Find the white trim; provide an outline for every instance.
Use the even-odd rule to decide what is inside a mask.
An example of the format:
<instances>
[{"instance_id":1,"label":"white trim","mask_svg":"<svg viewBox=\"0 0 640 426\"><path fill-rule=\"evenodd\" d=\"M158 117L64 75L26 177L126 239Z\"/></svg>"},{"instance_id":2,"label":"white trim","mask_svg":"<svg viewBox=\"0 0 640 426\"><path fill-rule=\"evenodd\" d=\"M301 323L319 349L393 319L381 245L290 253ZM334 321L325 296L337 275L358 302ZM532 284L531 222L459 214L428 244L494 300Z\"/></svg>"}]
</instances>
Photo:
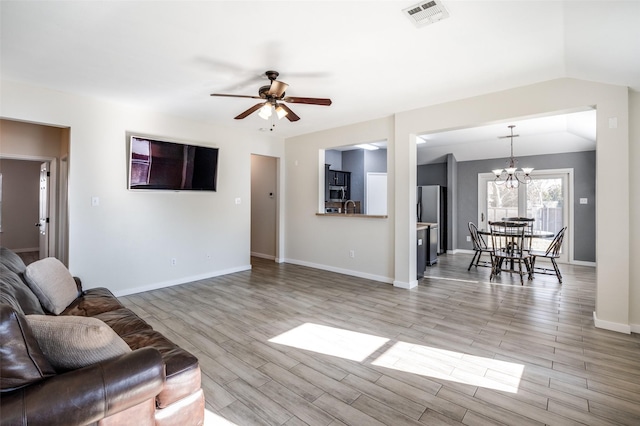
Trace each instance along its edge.
<instances>
[{"instance_id":1,"label":"white trim","mask_svg":"<svg viewBox=\"0 0 640 426\"><path fill-rule=\"evenodd\" d=\"M418 286L418 281L416 280L410 281L412 282L407 283L399 281L393 281L393 286L395 287L409 290L414 288Z\"/></svg>"},{"instance_id":2,"label":"white trim","mask_svg":"<svg viewBox=\"0 0 640 426\"><path fill-rule=\"evenodd\" d=\"M630 325L621 323L617 323L598 319L595 310L593 314L594 323L595 327L626 334L630 334L632 330Z\"/></svg>"},{"instance_id":3,"label":"white trim","mask_svg":"<svg viewBox=\"0 0 640 426\"><path fill-rule=\"evenodd\" d=\"M640 324L630 324L630 328L632 333L640 333Z\"/></svg>"},{"instance_id":4,"label":"white trim","mask_svg":"<svg viewBox=\"0 0 640 426\"><path fill-rule=\"evenodd\" d=\"M593 267L595 268L596 266L596 262L584 261L578 261L574 260L569 264L580 266Z\"/></svg>"},{"instance_id":5,"label":"white trim","mask_svg":"<svg viewBox=\"0 0 640 426\"><path fill-rule=\"evenodd\" d=\"M229 274L251 270L251 265L238 266L239 267L222 270L209 273L186 277L179 278L179 279L160 282L138 287L131 288L113 293L116 297L120 297L143 292L179 285L201 280Z\"/></svg>"},{"instance_id":6,"label":"white trim","mask_svg":"<svg viewBox=\"0 0 640 426\"><path fill-rule=\"evenodd\" d=\"M448 251L447 254L468 254L472 255L476 252L474 250L468 249L456 249L452 251Z\"/></svg>"},{"instance_id":7,"label":"white trim","mask_svg":"<svg viewBox=\"0 0 640 426\"><path fill-rule=\"evenodd\" d=\"M390 284L393 283L395 286L395 283L392 278L371 274L341 268L309 262L293 259L285 259L284 262L313 268L357 277Z\"/></svg>"}]
</instances>

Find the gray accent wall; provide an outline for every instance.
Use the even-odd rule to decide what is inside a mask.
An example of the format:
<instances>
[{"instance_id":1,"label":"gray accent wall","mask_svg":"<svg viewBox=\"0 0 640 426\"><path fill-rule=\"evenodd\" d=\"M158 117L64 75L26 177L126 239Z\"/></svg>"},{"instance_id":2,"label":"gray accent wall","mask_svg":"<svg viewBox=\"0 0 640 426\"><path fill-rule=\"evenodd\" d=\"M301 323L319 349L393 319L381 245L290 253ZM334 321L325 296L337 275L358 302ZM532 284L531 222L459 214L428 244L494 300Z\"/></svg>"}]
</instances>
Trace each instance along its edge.
<instances>
[{"instance_id":1,"label":"gray accent wall","mask_svg":"<svg viewBox=\"0 0 640 426\"><path fill-rule=\"evenodd\" d=\"M417 186L432 185L439 185L444 187L448 187L447 174L447 162L442 163L419 165L417 168Z\"/></svg>"},{"instance_id":2,"label":"gray accent wall","mask_svg":"<svg viewBox=\"0 0 640 426\"><path fill-rule=\"evenodd\" d=\"M364 150L360 149L354 150L342 151L342 159L343 171L351 172L350 177L350 199L361 202L361 206L364 207Z\"/></svg>"},{"instance_id":3,"label":"gray accent wall","mask_svg":"<svg viewBox=\"0 0 640 426\"><path fill-rule=\"evenodd\" d=\"M540 170L574 168L574 189L573 193L574 217L573 228L570 233L573 237L574 261L595 262L595 210L596 156L595 151L519 157L519 162ZM472 244L465 239L468 234L468 222L477 222L478 200L478 174L490 172L493 168L502 168L504 164L504 159L484 160L457 162L457 192L457 211L453 214L457 215L457 236L455 248L472 250ZM588 204L579 204L580 198L588 198Z\"/></svg>"},{"instance_id":4,"label":"gray accent wall","mask_svg":"<svg viewBox=\"0 0 640 426\"><path fill-rule=\"evenodd\" d=\"M478 222L478 173L489 173L492 169L504 167L504 158L461 162L457 162L452 154L448 154L446 163L421 165L417 167L417 185L441 185L447 187L448 211L448 249L472 249L472 243L465 241L468 234L468 222ZM595 262L595 178L596 174L595 151L581 152L519 157L519 162L540 170L549 169L574 169L574 191L573 195L574 221L570 234L573 238L574 261ZM588 204L579 204L580 198L587 198Z\"/></svg>"},{"instance_id":5,"label":"gray accent wall","mask_svg":"<svg viewBox=\"0 0 640 426\"><path fill-rule=\"evenodd\" d=\"M342 152L338 150L330 150L325 150L325 164L329 164L331 170L342 170Z\"/></svg>"}]
</instances>

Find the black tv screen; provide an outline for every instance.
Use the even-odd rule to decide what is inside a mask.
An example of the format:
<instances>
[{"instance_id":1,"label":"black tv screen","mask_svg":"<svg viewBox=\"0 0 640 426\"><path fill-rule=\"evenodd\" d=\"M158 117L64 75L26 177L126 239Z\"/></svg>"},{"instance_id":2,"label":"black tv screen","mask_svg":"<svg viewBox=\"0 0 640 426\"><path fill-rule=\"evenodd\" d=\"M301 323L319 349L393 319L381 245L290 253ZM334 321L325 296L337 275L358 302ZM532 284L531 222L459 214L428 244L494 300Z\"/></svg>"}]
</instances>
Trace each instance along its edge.
<instances>
[{"instance_id":1,"label":"black tv screen","mask_svg":"<svg viewBox=\"0 0 640 426\"><path fill-rule=\"evenodd\" d=\"M217 182L218 148L198 146L174 142L163 141L137 136L131 136L129 154L129 189L142 190L173 190L216 191Z\"/></svg>"}]
</instances>

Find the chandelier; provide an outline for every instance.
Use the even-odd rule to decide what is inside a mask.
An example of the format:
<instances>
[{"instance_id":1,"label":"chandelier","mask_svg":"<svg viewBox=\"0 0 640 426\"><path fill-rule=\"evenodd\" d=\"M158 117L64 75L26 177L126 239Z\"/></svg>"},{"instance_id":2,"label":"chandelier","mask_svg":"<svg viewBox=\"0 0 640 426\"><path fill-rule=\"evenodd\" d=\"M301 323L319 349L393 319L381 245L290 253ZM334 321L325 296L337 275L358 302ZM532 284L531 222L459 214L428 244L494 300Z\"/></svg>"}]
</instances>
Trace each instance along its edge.
<instances>
[{"instance_id":1,"label":"chandelier","mask_svg":"<svg viewBox=\"0 0 640 426\"><path fill-rule=\"evenodd\" d=\"M499 136L498 139L510 138L511 150L511 154L509 160L506 161L507 166L503 169L497 169L491 170L496 177L494 181L498 184L505 184L506 187L512 189L517 188L521 184L528 184L531 180L530 175L534 168L525 168L517 169L518 160L513 157L513 137L519 137L519 135L513 135L513 129L516 125L509 125L511 134L506 136Z\"/></svg>"}]
</instances>

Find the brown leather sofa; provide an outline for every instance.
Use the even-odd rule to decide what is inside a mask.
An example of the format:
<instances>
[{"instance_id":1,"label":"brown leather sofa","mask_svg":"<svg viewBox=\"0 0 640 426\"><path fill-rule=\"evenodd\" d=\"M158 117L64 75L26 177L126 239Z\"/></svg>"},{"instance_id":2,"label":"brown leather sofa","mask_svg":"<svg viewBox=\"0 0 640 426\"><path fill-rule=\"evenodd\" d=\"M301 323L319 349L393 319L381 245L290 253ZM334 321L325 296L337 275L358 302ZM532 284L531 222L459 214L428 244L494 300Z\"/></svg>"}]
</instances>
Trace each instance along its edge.
<instances>
[{"instance_id":1,"label":"brown leather sofa","mask_svg":"<svg viewBox=\"0 0 640 426\"><path fill-rule=\"evenodd\" d=\"M56 371L47 360L31 330L27 318L29 314L48 315L24 280L25 265L16 254L5 248L0 249L0 425L7 425L202 425L204 421L204 396L201 387L201 373L197 358L173 343L128 309L106 288L83 290L80 280L75 278L79 295L59 316L78 316L98 318L110 327L133 350L118 357L69 371Z\"/></svg>"}]
</instances>

